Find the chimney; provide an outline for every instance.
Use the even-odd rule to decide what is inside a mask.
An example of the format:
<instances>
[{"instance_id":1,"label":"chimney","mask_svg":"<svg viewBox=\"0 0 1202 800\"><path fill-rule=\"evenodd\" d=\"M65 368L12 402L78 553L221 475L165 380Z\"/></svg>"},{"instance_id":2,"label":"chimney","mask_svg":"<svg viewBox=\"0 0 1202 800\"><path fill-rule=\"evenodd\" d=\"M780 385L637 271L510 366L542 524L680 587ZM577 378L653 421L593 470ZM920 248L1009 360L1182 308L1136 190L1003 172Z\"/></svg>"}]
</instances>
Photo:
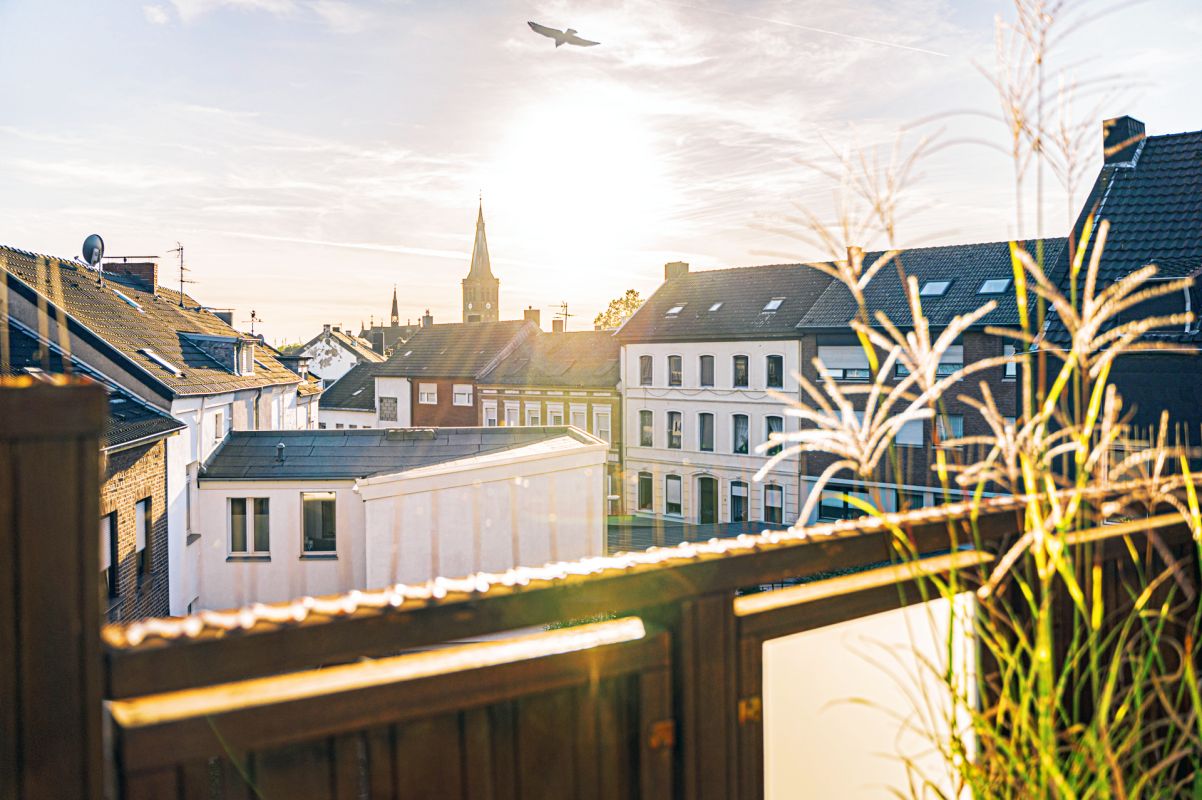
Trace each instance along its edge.
<instances>
[{"instance_id":1,"label":"chimney","mask_svg":"<svg viewBox=\"0 0 1202 800\"><path fill-rule=\"evenodd\" d=\"M421 319L421 326L423 328L432 326L434 323L434 319L428 308L425 312Z\"/></svg>"},{"instance_id":2,"label":"chimney","mask_svg":"<svg viewBox=\"0 0 1202 800\"><path fill-rule=\"evenodd\" d=\"M689 266L687 262L678 261L666 263L664 267L664 275L665 281L670 281L688 274Z\"/></svg>"},{"instance_id":3,"label":"chimney","mask_svg":"<svg viewBox=\"0 0 1202 800\"><path fill-rule=\"evenodd\" d=\"M228 326L233 327L233 310L214 310L212 313L221 320Z\"/></svg>"},{"instance_id":4,"label":"chimney","mask_svg":"<svg viewBox=\"0 0 1202 800\"><path fill-rule=\"evenodd\" d=\"M565 329L564 327L565 321L561 318L557 318L552 320L552 333L563 333Z\"/></svg>"},{"instance_id":5,"label":"chimney","mask_svg":"<svg viewBox=\"0 0 1202 800\"><path fill-rule=\"evenodd\" d=\"M157 291L157 262L135 262L131 263L119 262L107 262L103 267L105 273L111 276L123 276L129 279L132 284L141 289L153 293Z\"/></svg>"},{"instance_id":6,"label":"chimney","mask_svg":"<svg viewBox=\"0 0 1202 800\"><path fill-rule=\"evenodd\" d=\"M326 335L330 334L331 330L331 324L323 324L323 334Z\"/></svg>"},{"instance_id":7,"label":"chimney","mask_svg":"<svg viewBox=\"0 0 1202 800\"><path fill-rule=\"evenodd\" d=\"M537 326L541 328L541 317L540 310L531 306L524 310L523 315L524 320L532 322Z\"/></svg>"},{"instance_id":8,"label":"chimney","mask_svg":"<svg viewBox=\"0 0 1202 800\"><path fill-rule=\"evenodd\" d=\"M1127 115L1103 121L1104 164L1131 164L1142 142L1146 137L1144 123Z\"/></svg>"}]
</instances>

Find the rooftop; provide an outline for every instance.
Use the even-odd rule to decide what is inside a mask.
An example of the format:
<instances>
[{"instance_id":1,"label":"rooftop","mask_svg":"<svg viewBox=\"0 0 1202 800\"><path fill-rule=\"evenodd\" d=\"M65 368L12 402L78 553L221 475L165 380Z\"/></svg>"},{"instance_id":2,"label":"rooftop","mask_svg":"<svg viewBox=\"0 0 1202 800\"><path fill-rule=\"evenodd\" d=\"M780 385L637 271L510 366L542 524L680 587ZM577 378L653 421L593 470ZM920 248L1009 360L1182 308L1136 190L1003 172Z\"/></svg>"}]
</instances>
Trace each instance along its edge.
<instances>
[{"instance_id":1,"label":"rooftop","mask_svg":"<svg viewBox=\"0 0 1202 800\"><path fill-rule=\"evenodd\" d=\"M614 389L619 381L619 362L620 344L611 331L580 331L582 332L539 333L528 338L480 378L480 383L505 385L607 388Z\"/></svg>"},{"instance_id":2,"label":"rooftop","mask_svg":"<svg viewBox=\"0 0 1202 800\"><path fill-rule=\"evenodd\" d=\"M621 343L644 341L712 341L792 338L796 336L795 327L832 280L820 271L802 263L691 272L664 282L639 310L614 334Z\"/></svg>"},{"instance_id":3,"label":"rooftop","mask_svg":"<svg viewBox=\"0 0 1202 800\"><path fill-rule=\"evenodd\" d=\"M320 408L375 411L375 392L374 379L377 366L376 362L363 362L353 367L325 390L320 401Z\"/></svg>"},{"instance_id":4,"label":"rooftop","mask_svg":"<svg viewBox=\"0 0 1202 800\"><path fill-rule=\"evenodd\" d=\"M538 329L533 323L521 320L491 322L434 324L422 328L402 346L398 346L392 356L377 368L376 375L386 377L420 377L477 378L528 337L536 334Z\"/></svg>"},{"instance_id":5,"label":"rooftop","mask_svg":"<svg viewBox=\"0 0 1202 800\"><path fill-rule=\"evenodd\" d=\"M233 431L205 463L201 480L252 480L357 479L379 474L393 474L482 456L510 453L535 446L554 449L601 443L589 435L567 427L534 427L407 428L354 430L281 431ZM278 456L279 443L285 444L282 462Z\"/></svg>"}]
</instances>

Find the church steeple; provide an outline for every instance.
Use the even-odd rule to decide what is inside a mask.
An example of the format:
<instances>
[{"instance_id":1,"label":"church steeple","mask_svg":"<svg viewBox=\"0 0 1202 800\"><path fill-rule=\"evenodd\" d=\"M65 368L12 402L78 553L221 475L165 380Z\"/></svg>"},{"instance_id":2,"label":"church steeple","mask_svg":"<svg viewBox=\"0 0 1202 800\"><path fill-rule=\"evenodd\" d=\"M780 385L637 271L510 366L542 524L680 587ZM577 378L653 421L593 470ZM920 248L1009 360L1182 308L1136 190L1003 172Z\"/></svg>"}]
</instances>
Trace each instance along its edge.
<instances>
[{"instance_id":1,"label":"church steeple","mask_svg":"<svg viewBox=\"0 0 1202 800\"><path fill-rule=\"evenodd\" d=\"M499 280L492 273L486 238L481 197L477 220L475 237L468 276L462 281L463 301L463 318L464 322L495 321L499 319Z\"/></svg>"},{"instance_id":2,"label":"church steeple","mask_svg":"<svg viewBox=\"0 0 1202 800\"><path fill-rule=\"evenodd\" d=\"M397 291L394 283L394 290L392 299L391 314L390 318L391 324L394 327L399 325L399 313Z\"/></svg>"}]
</instances>

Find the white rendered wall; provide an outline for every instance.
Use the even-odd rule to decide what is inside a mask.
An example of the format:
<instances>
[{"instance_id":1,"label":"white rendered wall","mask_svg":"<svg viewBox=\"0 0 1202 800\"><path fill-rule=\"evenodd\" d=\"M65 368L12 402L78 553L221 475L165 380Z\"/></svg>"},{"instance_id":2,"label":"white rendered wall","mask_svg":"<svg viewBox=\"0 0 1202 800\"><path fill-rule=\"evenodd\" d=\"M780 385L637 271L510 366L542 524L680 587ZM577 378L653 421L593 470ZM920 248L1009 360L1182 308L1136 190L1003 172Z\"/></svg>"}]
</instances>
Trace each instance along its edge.
<instances>
[{"instance_id":1,"label":"white rendered wall","mask_svg":"<svg viewBox=\"0 0 1202 800\"><path fill-rule=\"evenodd\" d=\"M327 386L342 377L348 371L359 363L360 359L349 350L330 338L322 337L310 347L302 351L301 355L310 357L309 370L324 381Z\"/></svg>"},{"instance_id":2,"label":"white rendered wall","mask_svg":"<svg viewBox=\"0 0 1202 800\"><path fill-rule=\"evenodd\" d=\"M362 428L377 428L376 412L372 411L363 411L323 408L320 412L320 418L318 426L324 425L326 429L336 429L340 424L344 428L348 428L352 425Z\"/></svg>"},{"instance_id":3,"label":"white rendered wall","mask_svg":"<svg viewBox=\"0 0 1202 800\"><path fill-rule=\"evenodd\" d=\"M386 377L375 377L375 394L378 411L379 397L395 397L397 401L397 421L378 421L374 427L410 427L412 418L410 382L408 378Z\"/></svg>"},{"instance_id":4,"label":"white rendered wall","mask_svg":"<svg viewBox=\"0 0 1202 800\"><path fill-rule=\"evenodd\" d=\"M947 767L932 749L932 740L914 731L949 731L949 693L920 661L920 657L939 667L946 664L945 636L950 622L948 601L939 600L769 641L763 647L763 706L765 761L765 796L770 800L801 798L836 798L852 800L911 795L901 754L912 758L944 793L924 792L922 797L953 796ZM960 673L976 667L967 635L973 604L970 595L960 595L956 604L958 621L953 649ZM923 702L921 714L909 698ZM931 726L922 720L935 719Z\"/></svg>"},{"instance_id":5,"label":"white rendered wall","mask_svg":"<svg viewBox=\"0 0 1202 800\"><path fill-rule=\"evenodd\" d=\"M194 546L199 554L199 581L200 607L211 609L232 608L255 602L282 602L302 596L341 593L364 586L364 506L351 481L322 481L300 482L255 481L235 482L201 481L199 493L200 541ZM230 532L229 501L230 497L269 498L270 560L241 560L229 552ZM334 491L336 495L336 557L302 557L302 492Z\"/></svg>"}]
</instances>

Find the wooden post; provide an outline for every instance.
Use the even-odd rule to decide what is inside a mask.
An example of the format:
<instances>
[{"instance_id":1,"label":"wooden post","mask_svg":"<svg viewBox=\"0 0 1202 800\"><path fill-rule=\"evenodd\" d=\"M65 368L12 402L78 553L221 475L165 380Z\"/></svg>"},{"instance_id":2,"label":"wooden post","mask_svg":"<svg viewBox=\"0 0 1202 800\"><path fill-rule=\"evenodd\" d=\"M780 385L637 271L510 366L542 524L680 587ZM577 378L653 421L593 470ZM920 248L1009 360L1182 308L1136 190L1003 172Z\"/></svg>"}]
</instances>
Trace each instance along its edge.
<instances>
[{"instance_id":1,"label":"wooden post","mask_svg":"<svg viewBox=\"0 0 1202 800\"><path fill-rule=\"evenodd\" d=\"M63 379L51 385L26 378L0 378L0 797L33 800L44 798L97 798L102 796L101 692L102 681L99 636L99 437L108 412L105 390L94 382Z\"/></svg>"}]
</instances>

